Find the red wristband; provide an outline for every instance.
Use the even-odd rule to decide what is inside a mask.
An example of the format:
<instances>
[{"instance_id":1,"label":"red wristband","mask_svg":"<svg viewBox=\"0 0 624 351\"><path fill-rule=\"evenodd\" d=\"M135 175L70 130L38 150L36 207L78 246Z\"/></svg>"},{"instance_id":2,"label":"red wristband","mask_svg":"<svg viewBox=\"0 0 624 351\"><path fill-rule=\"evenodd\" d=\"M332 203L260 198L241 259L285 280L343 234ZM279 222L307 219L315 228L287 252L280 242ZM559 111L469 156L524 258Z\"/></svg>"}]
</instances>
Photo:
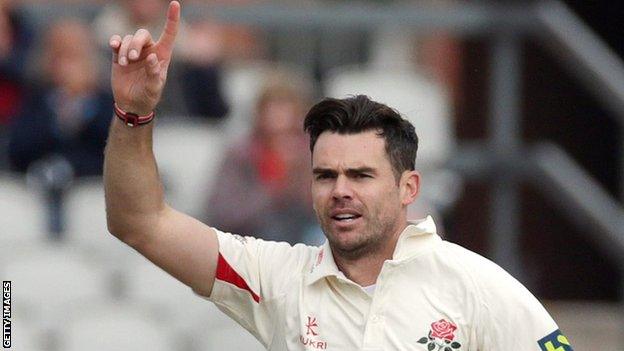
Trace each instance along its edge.
<instances>
[{"instance_id":1,"label":"red wristband","mask_svg":"<svg viewBox=\"0 0 624 351\"><path fill-rule=\"evenodd\" d=\"M154 118L155 114L153 110L149 115L139 116L135 113L127 112L123 110L114 102L114 111L115 115L119 118L128 126L133 127L150 123Z\"/></svg>"}]
</instances>

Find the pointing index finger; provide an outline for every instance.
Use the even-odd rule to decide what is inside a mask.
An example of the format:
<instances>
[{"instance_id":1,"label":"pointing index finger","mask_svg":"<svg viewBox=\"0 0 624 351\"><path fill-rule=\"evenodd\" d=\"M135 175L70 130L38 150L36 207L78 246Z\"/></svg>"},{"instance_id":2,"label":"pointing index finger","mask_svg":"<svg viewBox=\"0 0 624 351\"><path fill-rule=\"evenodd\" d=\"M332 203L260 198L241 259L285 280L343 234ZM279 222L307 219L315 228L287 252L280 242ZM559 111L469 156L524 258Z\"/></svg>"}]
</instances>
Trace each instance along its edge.
<instances>
[{"instance_id":1,"label":"pointing index finger","mask_svg":"<svg viewBox=\"0 0 624 351\"><path fill-rule=\"evenodd\" d=\"M171 1L168 8L167 14L167 18L163 32L160 37L157 44L163 47L169 51L172 51L174 42L177 34L180 20L180 9L181 7L179 1Z\"/></svg>"}]
</instances>

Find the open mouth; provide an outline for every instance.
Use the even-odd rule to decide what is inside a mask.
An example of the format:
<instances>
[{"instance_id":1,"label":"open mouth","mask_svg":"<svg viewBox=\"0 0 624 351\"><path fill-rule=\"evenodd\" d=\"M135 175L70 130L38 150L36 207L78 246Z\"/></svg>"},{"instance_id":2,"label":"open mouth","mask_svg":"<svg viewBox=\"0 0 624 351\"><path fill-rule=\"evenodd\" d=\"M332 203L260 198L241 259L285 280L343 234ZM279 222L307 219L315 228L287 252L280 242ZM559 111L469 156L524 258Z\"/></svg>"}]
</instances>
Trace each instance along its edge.
<instances>
[{"instance_id":1,"label":"open mouth","mask_svg":"<svg viewBox=\"0 0 624 351\"><path fill-rule=\"evenodd\" d=\"M347 223L352 222L361 217L361 215L357 214L339 214L337 215L331 216L332 219L343 223Z\"/></svg>"}]
</instances>

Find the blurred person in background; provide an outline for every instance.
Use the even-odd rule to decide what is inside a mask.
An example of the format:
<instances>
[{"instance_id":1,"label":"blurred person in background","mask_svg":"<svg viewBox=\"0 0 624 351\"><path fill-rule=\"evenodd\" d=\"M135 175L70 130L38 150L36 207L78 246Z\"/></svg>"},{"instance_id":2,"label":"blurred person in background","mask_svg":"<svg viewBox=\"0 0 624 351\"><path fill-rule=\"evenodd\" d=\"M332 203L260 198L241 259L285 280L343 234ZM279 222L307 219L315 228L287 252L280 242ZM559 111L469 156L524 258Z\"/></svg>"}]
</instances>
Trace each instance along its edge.
<instances>
[{"instance_id":1,"label":"blurred person in background","mask_svg":"<svg viewBox=\"0 0 624 351\"><path fill-rule=\"evenodd\" d=\"M26 172L33 162L59 155L70 163L76 176L102 175L103 152L108 129L112 103L112 97L106 88L98 85L98 65L97 48L88 26L74 19L63 19L51 25L45 32L40 63L40 80L34 84L26 100L22 111L12 124L10 135L9 154L13 169L19 172Z\"/></svg>"},{"instance_id":2,"label":"blurred person in background","mask_svg":"<svg viewBox=\"0 0 624 351\"><path fill-rule=\"evenodd\" d=\"M267 240L285 241L294 244L299 242L320 243L322 235L316 222L311 203L309 184L311 179L308 169L310 155L306 152L293 152L293 150L306 150L307 137L301 127L304 115L309 105L309 93L293 84L295 77L284 75L276 75L268 80L260 93L256 103L252 134L232 146L227 152L212 188L213 192L209 198L206 214L207 222L225 230L235 233L250 233Z\"/></svg>"},{"instance_id":3,"label":"blurred person in background","mask_svg":"<svg viewBox=\"0 0 624 351\"><path fill-rule=\"evenodd\" d=\"M8 139L7 131L10 121L19 113L26 91L25 74L29 51L33 37L32 29L26 18L13 1L3 0L0 3L0 169L8 168L8 160L6 156Z\"/></svg>"},{"instance_id":4,"label":"blurred person in background","mask_svg":"<svg viewBox=\"0 0 624 351\"><path fill-rule=\"evenodd\" d=\"M179 51L173 61L168 73L171 78L171 84L163 91L166 103L161 106L160 111L162 115L188 116L219 120L227 116L228 108L222 93L221 82L223 54L223 36L218 27L208 20L204 20L191 23L181 23L182 39L177 45ZM159 15L164 12L169 1L163 0L121 0L107 3L95 20L95 29L98 42L104 46L100 49L108 51L107 43L111 35L120 31L133 31L137 28L143 28L151 32L160 32L162 28Z\"/></svg>"},{"instance_id":5,"label":"blurred person in background","mask_svg":"<svg viewBox=\"0 0 624 351\"><path fill-rule=\"evenodd\" d=\"M27 174L41 189L46 202L48 213L48 230L54 239L60 239L64 230L64 195L74 177L102 175L103 154L112 111L112 97L107 88L98 85L98 50L88 26L76 19L62 19L50 25L45 32L40 56L38 80L30 88L21 113L11 124L9 140L9 159L13 170Z\"/></svg>"}]
</instances>

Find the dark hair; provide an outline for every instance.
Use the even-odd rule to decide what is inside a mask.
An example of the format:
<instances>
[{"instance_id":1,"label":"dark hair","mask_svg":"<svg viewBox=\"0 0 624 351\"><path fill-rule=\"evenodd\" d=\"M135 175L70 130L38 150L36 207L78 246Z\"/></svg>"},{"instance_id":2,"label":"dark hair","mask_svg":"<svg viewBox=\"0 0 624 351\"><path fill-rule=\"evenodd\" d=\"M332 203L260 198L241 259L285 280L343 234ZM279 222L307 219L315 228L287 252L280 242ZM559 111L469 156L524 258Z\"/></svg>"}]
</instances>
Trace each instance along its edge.
<instances>
[{"instance_id":1,"label":"dark hair","mask_svg":"<svg viewBox=\"0 0 624 351\"><path fill-rule=\"evenodd\" d=\"M405 119L395 110L381 103L375 102L363 94L342 99L326 98L312 107L304 119L304 130L310 134L310 149L312 153L319 135L326 131L330 131L342 134L354 134L372 130L378 131L378 135L385 139L385 148L390 160L397 181L405 170L414 170L418 144L418 139L413 125Z\"/></svg>"}]
</instances>

